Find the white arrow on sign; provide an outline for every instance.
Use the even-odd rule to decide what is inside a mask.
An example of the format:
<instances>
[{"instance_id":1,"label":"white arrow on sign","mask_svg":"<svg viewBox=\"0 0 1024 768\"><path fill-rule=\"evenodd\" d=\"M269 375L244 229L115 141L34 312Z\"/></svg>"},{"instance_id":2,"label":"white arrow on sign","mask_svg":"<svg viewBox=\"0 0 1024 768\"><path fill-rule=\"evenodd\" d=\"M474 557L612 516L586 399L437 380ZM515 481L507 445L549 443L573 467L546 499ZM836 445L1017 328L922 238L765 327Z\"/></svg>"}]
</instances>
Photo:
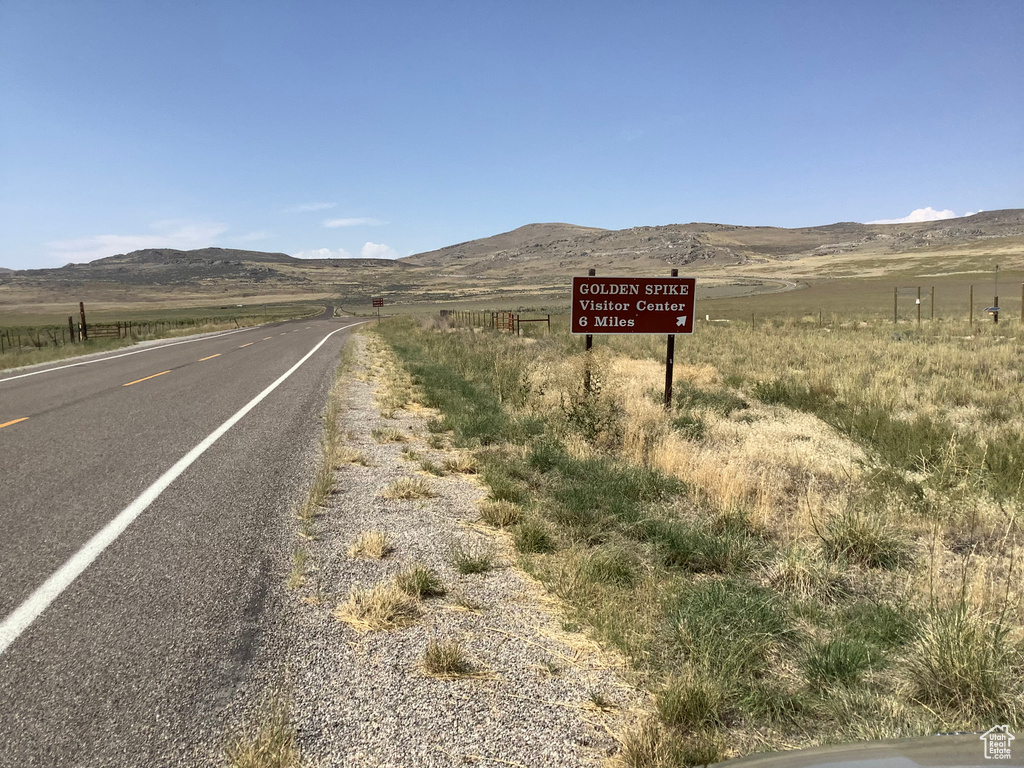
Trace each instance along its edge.
<instances>
[{"instance_id":1,"label":"white arrow on sign","mask_svg":"<svg viewBox=\"0 0 1024 768\"><path fill-rule=\"evenodd\" d=\"M682 326L686 324L686 317L682 316L678 316L680 317L677 317L677 326Z\"/></svg>"}]
</instances>

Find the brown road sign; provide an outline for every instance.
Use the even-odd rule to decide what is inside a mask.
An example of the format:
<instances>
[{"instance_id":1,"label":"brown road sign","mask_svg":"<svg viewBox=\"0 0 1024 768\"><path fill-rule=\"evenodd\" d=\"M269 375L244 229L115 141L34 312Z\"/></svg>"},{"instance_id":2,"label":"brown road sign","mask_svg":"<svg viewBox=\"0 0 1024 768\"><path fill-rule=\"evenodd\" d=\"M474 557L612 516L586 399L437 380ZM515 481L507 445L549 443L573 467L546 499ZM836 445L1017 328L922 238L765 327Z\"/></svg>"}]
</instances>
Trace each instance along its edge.
<instances>
[{"instance_id":1,"label":"brown road sign","mask_svg":"<svg viewBox=\"0 0 1024 768\"><path fill-rule=\"evenodd\" d=\"M573 277L572 293L571 332L575 334L687 334L693 332L695 289L695 278L665 277Z\"/></svg>"},{"instance_id":2,"label":"brown road sign","mask_svg":"<svg viewBox=\"0 0 1024 768\"><path fill-rule=\"evenodd\" d=\"M384 307L384 298L372 298L372 307Z\"/></svg>"}]
</instances>

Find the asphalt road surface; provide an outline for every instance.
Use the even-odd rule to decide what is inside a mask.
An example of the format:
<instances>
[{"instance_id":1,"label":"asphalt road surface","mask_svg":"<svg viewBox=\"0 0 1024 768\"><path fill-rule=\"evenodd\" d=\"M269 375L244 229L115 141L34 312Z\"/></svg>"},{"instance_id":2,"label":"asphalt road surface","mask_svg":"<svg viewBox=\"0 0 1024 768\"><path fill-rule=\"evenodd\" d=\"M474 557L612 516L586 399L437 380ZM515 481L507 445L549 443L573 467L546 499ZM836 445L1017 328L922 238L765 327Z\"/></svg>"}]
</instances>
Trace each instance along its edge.
<instances>
[{"instance_id":1,"label":"asphalt road surface","mask_svg":"<svg viewBox=\"0 0 1024 768\"><path fill-rule=\"evenodd\" d=\"M352 319L333 319L327 311L320 317L125 350L84 361L68 360L41 368L0 374L0 766L168 766L208 764L223 748L223 715L255 651L268 581L275 552L280 552L282 524L308 485L326 397Z\"/></svg>"}]
</instances>

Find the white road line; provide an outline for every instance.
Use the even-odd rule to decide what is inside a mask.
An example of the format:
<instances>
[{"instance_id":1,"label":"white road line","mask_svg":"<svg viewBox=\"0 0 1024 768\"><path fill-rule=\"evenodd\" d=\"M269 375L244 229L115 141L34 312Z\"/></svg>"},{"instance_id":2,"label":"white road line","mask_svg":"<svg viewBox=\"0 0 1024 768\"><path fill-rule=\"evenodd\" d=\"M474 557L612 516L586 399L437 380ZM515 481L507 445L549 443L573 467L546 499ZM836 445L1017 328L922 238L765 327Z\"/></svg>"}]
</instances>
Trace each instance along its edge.
<instances>
[{"instance_id":1,"label":"white road line","mask_svg":"<svg viewBox=\"0 0 1024 768\"><path fill-rule=\"evenodd\" d=\"M182 344L191 343L198 341L213 340L245 331L253 330L257 327L228 331L218 335L191 339L155 346L148 347L130 352L65 365L13 376L0 380L0 384L18 379L91 364L125 357L145 352L163 349Z\"/></svg>"},{"instance_id":2,"label":"white road line","mask_svg":"<svg viewBox=\"0 0 1024 768\"><path fill-rule=\"evenodd\" d=\"M165 489L222 436L299 368L334 334L354 326L350 325L331 332L286 372L260 393L172 466L127 507L98 532L40 586L17 608L0 623L0 657L14 640L37 619L55 599L151 504L158 498Z\"/></svg>"}]
</instances>

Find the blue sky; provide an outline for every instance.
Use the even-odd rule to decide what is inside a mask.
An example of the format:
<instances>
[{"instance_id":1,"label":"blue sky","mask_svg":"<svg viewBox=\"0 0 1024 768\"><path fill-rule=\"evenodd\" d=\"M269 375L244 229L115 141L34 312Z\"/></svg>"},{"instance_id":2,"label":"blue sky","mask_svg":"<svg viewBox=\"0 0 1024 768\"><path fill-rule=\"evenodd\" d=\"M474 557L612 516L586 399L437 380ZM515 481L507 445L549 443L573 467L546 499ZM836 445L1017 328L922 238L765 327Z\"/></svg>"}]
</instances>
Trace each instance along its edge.
<instances>
[{"instance_id":1,"label":"blue sky","mask_svg":"<svg viewBox=\"0 0 1024 768\"><path fill-rule=\"evenodd\" d=\"M899 218L927 207L944 214L1024 206L1024 2L753 2L651 2L209 2L0 0L0 267L58 266L150 246L189 248L213 245L300 254L403 256L545 220L612 228L698 221L786 227Z\"/></svg>"}]
</instances>

